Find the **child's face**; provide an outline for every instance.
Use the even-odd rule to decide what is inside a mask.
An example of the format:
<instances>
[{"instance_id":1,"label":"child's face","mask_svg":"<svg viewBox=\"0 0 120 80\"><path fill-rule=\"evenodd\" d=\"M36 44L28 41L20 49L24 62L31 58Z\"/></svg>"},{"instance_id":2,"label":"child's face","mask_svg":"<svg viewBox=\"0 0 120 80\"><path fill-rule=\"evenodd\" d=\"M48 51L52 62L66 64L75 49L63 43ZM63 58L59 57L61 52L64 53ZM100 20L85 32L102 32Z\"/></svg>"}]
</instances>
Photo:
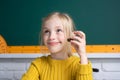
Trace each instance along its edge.
<instances>
[{"instance_id":1,"label":"child's face","mask_svg":"<svg viewBox=\"0 0 120 80\"><path fill-rule=\"evenodd\" d=\"M65 48L64 47L66 40L65 31L62 24L61 20L56 16L53 17L46 21L43 27L43 40L45 45L47 46L51 53L58 53L63 52L61 51Z\"/></svg>"}]
</instances>

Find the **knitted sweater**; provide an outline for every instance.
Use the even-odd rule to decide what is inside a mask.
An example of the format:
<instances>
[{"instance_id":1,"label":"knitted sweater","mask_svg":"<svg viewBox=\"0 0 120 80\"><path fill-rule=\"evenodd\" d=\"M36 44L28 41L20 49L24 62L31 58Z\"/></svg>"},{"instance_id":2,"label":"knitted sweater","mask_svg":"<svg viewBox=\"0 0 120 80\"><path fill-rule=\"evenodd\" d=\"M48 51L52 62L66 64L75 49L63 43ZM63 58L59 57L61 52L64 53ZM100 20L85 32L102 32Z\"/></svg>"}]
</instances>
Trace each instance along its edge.
<instances>
[{"instance_id":1,"label":"knitted sweater","mask_svg":"<svg viewBox=\"0 0 120 80\"><path fill-rule=\"evenodd\" d=\"M45 57L44 55L43 57L35 58L37 59L33 60L29 68L25 74L23 75L21 80L93 80L92 77L92 69L90 61L87 65L86 63L86 65L80 64L80 60L79 57L73 56L69 57L68 59L62 60L57 60L53 59L49 56Z\"/></svg>"}]
</instances>

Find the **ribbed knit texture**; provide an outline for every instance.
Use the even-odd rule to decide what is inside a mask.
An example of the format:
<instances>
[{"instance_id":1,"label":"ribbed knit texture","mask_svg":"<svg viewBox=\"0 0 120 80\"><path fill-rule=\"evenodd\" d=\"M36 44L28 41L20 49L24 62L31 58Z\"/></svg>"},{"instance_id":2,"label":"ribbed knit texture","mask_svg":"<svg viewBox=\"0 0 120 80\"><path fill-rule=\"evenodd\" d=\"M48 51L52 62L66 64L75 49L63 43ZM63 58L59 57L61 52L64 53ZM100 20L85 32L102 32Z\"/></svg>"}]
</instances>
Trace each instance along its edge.
<instances>
[{"instance_id":1,"label":"ribbed knit texture","mask_svg":"<svg viewBox=\"0 0 120 80\"><path fill-rule=\"evenodd\" d=\"M33 61L32 62L27 72L23 75L21 80L93 80L92 77L92 69L90 61L87 65L83 65L79 63L80 61L80 59L78 57L74 56L72 56L65 60L57 60L53 59L49 56L45 57L46 56L38 58Z\"/></svg>"}]
</instances>

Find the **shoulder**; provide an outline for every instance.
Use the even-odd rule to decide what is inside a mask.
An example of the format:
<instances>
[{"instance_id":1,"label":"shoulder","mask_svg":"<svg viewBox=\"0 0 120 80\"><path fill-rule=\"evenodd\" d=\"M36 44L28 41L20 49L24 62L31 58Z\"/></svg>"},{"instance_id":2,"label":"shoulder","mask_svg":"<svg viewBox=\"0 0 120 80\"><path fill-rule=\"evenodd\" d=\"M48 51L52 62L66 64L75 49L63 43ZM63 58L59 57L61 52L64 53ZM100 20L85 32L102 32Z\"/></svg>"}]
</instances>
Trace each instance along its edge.
<instances>
[{"instance_id":1,"label":"shoulder","mask_svg":"<svg viewBox=\"0 0 120 80\"><path fill-rule=\"evenodd\" d=\"M79 65L80 63L80 57L75 55L71 57L73 58L72 59L71 62L75 65ZM91 64L91 61L88 60L88 64Z\"/></svg>"},{"instance_id":2,"label":"shoulder","mask_svg":"<svg viewBox=\"0 0 120 80\"><path fill-rule=\"evenodd\" d=\"M75 61L80 61L80 57L76 56L71 56L74 62Z\"/></svg>"},{"instance_id":3,"label":"shoulder","mask_svg":"<svg viewBox=\"0 0 120 80\"><path fill-rule=\"evenodd\" d=\"M33 60L32 63L35 64L40 64L46 61L47 60L47 56L41 56L43 57L38 57Z\"/></svg>"},{"instance_id":4,"label":"shoulder","mask_svg":"<svg viewBox=\"0 0 120 80\"><path fill-rule=\"evenodd\" d=\"M74 56L71 56L69 60L69 64L73 65L74 66L78 64L79 64L80 60L81 59L77 56L73 55Z\"/></svg>"},{"instance_id":5,"label":"shoulder","mask_svg":"<svg viewBox=\"0 0 120 80\"><path fill-rule=\"evenodd\" d=\"M73 61L77 63L81 62L80 61L80 57L75 55L73 56L71 57L73 57ZM89 64L90 63L92 62L88 60Z\"/></svg>"},{"instance_id":6,"label":"shoulder","mask_svg":"<svg viewBox=\"0 0 120 80\"><path fill-rule=\"evenodd\" d=\"M33 62L37 62L43 60L44 60L48 57L46 56L40 56L42 57L38 57L33 60Z\"/></svg>"},{"instance_id":7,"label":"shoulder","mask_svg":"<svg viewBox=\"0 0 120 80\"><path fill-rule=\"evenodd\" d=\"M43 57L38 57L34 59L31 63L31 66L35 66L33 67L36 68L40 73L41 71L46 64L48 63L47 58L49 57L45 56L41 56Z\"/></svg>"}]
</instances>

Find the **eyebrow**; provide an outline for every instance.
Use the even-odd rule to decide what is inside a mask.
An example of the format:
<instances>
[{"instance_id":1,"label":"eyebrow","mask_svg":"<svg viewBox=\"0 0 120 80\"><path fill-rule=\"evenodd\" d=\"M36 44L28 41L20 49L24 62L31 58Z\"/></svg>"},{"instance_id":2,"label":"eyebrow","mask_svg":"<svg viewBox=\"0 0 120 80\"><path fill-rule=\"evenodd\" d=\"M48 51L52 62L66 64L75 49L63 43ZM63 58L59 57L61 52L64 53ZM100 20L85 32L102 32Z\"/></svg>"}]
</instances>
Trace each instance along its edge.
<instances>
[{"instance_id":1,"label":"eyebrow","mask_svg":"<svg viewBox=\"0 0 120 80\"><path fill-rule=\"evenodd\" d=\"M47 29L48 28L44 26L43 29Z\"/></svg>"}]
</instances>

